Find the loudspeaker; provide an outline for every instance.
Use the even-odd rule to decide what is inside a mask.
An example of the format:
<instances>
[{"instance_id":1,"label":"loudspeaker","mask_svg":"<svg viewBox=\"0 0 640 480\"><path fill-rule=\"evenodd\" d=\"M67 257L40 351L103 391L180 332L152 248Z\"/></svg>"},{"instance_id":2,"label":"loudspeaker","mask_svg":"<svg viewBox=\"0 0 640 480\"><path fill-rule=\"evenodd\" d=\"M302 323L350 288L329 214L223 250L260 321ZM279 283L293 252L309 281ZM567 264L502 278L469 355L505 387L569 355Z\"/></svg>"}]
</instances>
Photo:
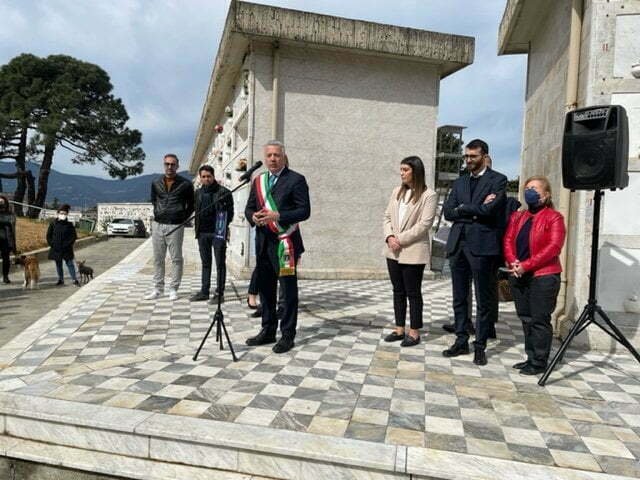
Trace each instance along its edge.
<instances>
[{"instance_id":1,"label":"loudspeaker","mask_svg":"<svg viewBox=\"0 0 640 480\"><path fill-rule=\"evenodd\" d=\"M563 187L573 190L623 189L628 186L629 179L627 170L629 150L628 141L628 119L624 107L617 105L597 106L578 109L567 113L565 120L562 154Z\"/></svg>"}]
</instances>

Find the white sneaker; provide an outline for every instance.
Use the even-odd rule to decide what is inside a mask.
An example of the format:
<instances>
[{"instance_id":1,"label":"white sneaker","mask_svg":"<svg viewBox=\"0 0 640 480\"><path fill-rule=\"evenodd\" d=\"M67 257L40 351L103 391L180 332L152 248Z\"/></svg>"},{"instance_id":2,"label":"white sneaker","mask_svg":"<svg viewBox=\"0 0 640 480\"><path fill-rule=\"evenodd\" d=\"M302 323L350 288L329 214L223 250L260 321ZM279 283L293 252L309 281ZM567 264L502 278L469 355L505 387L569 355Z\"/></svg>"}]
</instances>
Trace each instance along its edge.
<instances>
[{"instance_id":1,"label":"white sneaker","mask_svg":"<svg viewBox=\"0 0 640 480\"><path fill-rule=\"evenodd\" d=\"M148 294L144 297L145 300L149 300L156 299L161 296L162 293L158 290L154 290Z\"/></svg>"},{"instance_id":2,"label":"white sneaker","mask_svg":"<svg viewBox=\"0 0 640 480\"><path fill-rule=\"evenodd\" d=\"M174 301L178 299L178 292L174 289L170 289L169 294L169 299L170 301Z\"/></svg>"}]
</instances>

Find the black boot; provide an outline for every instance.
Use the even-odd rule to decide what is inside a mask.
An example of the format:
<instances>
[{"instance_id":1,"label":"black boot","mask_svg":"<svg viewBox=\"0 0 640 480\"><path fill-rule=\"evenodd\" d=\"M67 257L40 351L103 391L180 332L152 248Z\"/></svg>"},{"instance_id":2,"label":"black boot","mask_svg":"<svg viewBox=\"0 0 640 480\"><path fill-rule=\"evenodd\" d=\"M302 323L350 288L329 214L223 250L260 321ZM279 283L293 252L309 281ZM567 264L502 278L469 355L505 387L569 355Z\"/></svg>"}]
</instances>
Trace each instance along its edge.
<instances>
[{"instance_id":1,"label":"black boot","mask_svg":"<svg viewBox=\"0 0 640 480\"><path fill-rule=\"evenodd\" d=\"M275 333L270 333L263 329L255 336L248 338L245 343L249 346L257 346L266 344L275 343L276 339Z\"/></svg>"}]
</instances>

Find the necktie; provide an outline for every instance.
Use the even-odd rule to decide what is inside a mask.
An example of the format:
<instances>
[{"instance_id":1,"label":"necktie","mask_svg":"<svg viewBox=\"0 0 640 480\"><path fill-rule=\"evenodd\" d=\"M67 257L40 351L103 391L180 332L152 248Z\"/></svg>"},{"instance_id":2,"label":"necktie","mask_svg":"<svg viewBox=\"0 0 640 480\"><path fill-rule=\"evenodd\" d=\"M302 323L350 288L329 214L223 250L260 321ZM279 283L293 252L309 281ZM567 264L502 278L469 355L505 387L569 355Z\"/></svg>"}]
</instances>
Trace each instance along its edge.
<instances>
[{"instance_id":1,"label":"necktie","mask_svg":"<svg viewBox=\"0 0 640 480\"><path fill-rule=\"evenodd\" d=\"M273 186L277 177L273 174L270 174L269 179L269 188L271 189Z\"/></svg>"}]
</instances>

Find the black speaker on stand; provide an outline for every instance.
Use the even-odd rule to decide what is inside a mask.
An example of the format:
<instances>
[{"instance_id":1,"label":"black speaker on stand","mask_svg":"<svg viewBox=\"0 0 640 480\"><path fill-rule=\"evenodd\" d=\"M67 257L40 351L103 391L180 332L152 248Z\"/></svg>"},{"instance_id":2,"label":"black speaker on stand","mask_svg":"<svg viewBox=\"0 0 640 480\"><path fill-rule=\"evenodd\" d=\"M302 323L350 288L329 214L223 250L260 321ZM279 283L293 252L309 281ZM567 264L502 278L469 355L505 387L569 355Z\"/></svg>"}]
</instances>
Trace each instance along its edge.
<instances>
[{"instance_id":1,"label":"black speaker on stand","mask_svg":"<svg viewBox=\"0 0 640 480\"><path fill-rule=\"evenodd\" d=\"M604 194L603 189L622 189L628 186L628 122L625 109L621 105L589 107L575 110L566 114L562 153L563 187L573 190L595 190L594 195L593 221L588 301L579 317L551 361L538 383L543 386L575 336L579 334L592 324L596 325L622 345L640 362L640 355L597 303L596 294L598 262L599 232L601 201Z\"/></svg>"}]
</instances>

